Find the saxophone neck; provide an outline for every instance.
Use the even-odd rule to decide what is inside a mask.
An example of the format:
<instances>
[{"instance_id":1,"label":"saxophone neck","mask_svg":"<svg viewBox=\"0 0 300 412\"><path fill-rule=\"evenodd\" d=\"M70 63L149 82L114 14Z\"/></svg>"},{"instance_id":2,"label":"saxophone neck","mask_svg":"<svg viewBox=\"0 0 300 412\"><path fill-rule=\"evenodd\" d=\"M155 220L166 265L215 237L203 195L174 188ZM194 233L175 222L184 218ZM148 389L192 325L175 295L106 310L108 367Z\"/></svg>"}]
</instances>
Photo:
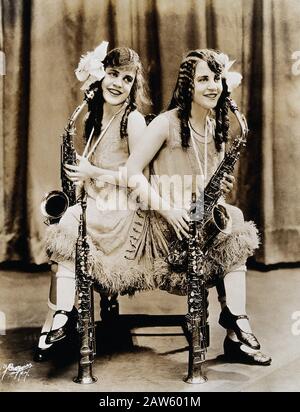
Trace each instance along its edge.
<instances>
[{"instance_id":1,"label":"saxophone neck","mask_svg":"<svg viewBox=\"0 0 300 412\"><path fill-rule=\"evenodd\" d=\"M245 117L239 110L239 109L236 103L232 98L228 97L227 96L226 100L229 105L229 107L232 112L235 116L238 121L240 127L241 133L240 138L242 141L246 141L247 135L249 131L246 118Z\"/></svg>"},{"instance_id":2,"label":"saxophone neck","mask_svg":"<svg viewBox=\"0 0 300 412\"><path fill-rule=\"evenodd\" d=\"M69 119L69 120L65 129L68 131L73 130L77 119L79 115L82 111L85 106L86 106L87 102L85 99L81 104L82 105L77 106L75 110L73 112Z\"/></svg>"},{"instance_id":3,"label":"saxophone neck","mask_svg":"<svg viewBox=\"0 0 300 412\"><path fill-rule=\"evenodd\" d=\"M87 104L88 104L89 101L93 99L95 94L95 90L91 90L86 93L83 101L80 105L76 107L69 119L66 129L67 130L71 130L73 129L77 119L79 115Z\"/></svg>"}]
</instances>

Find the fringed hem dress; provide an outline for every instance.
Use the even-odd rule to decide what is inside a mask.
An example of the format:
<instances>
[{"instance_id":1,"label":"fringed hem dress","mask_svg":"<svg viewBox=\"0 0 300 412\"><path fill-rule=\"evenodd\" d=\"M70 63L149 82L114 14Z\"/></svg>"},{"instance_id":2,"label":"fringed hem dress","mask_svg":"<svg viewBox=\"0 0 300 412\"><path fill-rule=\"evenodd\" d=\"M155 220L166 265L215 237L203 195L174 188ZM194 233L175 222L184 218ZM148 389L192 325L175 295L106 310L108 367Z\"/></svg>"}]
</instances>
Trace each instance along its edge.
<instances>
[{"instance_id":1,"label":"fringed hem dress","mask_svg":"<svg viewBox=\"0 0 300 412\"><path fill-rule=\"evenodd\" d=\"M173 179L173 192L163 192L163 184L161 184L161 176L179 176L183 179L196 173L202 174L203 169L199 171L199 161L204 166L205 154L205 139L193 134L194 144L189 146L186 150L181 147L180 126L177 108L159 115L167 118L169 129L168 138L153 162L152 169L152 184L162 197L168 197L175 206L177 199L181 199L182 187L179 180ZM223 277L228 273L241 268L245 269L247 259L259 245L259 237L257 229L253 221L245 222L242 211L238 208L228 204L221 198L220 203L225 206L232 219L232 232L228 235L220 233L215 240L206 257L203 267L208 287L215 286L217 279ZM170 245L176 238L175 232L157 212L151 212L150 225L151 238L156 244L156 250L162 256L154 259L154 273L155 283L158 288L176 294L187 294L186 273L172 272L165 258L169 251L164 245ZM214 130L214 119L209 119L210 130L206 142L207 176L205 183L211 178L224 156L224 146L221 152L217 152L213 138ZM187 179L184 185L185 198L190 202L192 190L191 180ZM176 187L177 181L180 186Z\"/></svg>"},{"instance_id":2,"label":"fringed hem dress","mask_svg":"<svg viewBox=\"0 0 300 412\"><path fill-rule=\"evenodd\" d=\"M101 290L109 293L132 294L136 291L150 290L155 288L153 276L153 263L151 246L146 235L148 221L145 216L138 208L136 202L132 199L127 188L105 183L101 184L95 180L91 180L85 186L87 197L86 219L88 240L90 251L89 259L93 276ZM46 251L50 259L55 262L70 261L74 264L79 221L81 212L81 206L77 204L68 208L58 224L53 224L47 228L45 241ZM119 171L119 168L124 167L129 155L128 139L120 137L120 123L123 113L123 109L115 118L97 146L90 160L94 165L108 170Z\"/></svg>"},{"instance_id":3,"label":"fringed hem dress","mask_svg":"<svg viewBox=\"0 0 300 412\"><path fill-rule=\"evenodd\" d=\"M133 294L137 291L145 291L157 288L176 294L187 294L186 274L172 272L165 260L170 242L176 238L175 232L158 212L139 209L135 199L131 198L131 193L125 188L108 184L100 186L93 179L86 187L88 196L86 214L88 240L90 248L90 259L93 275L102 290L110 293ZM209 286L213 286L217 278L243 265L259 243L257 230L253 222L245 222L241 211L235 207L226 205L232 217L234 229L230 235L219 235L206 260L204 269L208 276ZM167 117L169 124L169 134L165 143L153 161L151 183L156 190L164 197L160 190L159 183L159 176L182 176L193 175L196 165L195 148L182 149L180 138L180 125L176 109L159 115ZM58 262L68 261L75 262L75 247L78 234L78 227L81 209L79 204L68 208L58 224L50 225L46 234L46 250L51 260ZM115 171L124 166L129 156L128 142L126 138L121 139L119 129L122 113L120 113L108 130L94 152L92 163L99 167ZM213 139L208 142L208 179L214 173L220 161L220 156L216 151ZM203 160L203 143L199 141L197 147L199 157ZM187 199L190 199L191 187L187 189Z\"/></svg>"}]
</instances>

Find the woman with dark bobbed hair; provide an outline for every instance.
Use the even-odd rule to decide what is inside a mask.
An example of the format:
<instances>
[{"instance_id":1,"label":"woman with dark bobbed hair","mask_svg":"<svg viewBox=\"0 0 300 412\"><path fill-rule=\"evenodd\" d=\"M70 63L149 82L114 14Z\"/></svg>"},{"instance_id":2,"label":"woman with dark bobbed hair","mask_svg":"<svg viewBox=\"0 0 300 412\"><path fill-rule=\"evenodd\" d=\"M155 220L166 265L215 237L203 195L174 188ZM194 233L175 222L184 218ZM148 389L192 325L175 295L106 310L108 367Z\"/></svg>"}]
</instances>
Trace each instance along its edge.
<instances>
[{"instance_id":1,"label":"woman with dark bobbed hair","mask_svg":"<svg viewBox=\"0 0 300 412\"><path fill-rule=\"evenodd\" d=\"M79 80L86 81L83 88L88 92L93 91L95 96L88 102L88 112L85 119L85 156L78 156L80 161L78 166L64 165L68 178L74 182L84 181L87 199L86 222L93 276L103 291L109 294L120 293L132 293L136 290L153 289L153 283L147 254L141 252L135 259L129 260L124 257L127 251L131 246L132 238L137 238L135 231L139 232L141 216L135 201L131 200L127 188L114 184L99 182L99 177L108 174L117 176L120 168L125 165L130 153L142 137L146 126L144 117L141 113L142 106L149 103L142 65L138 54L132 49L125 47L118 47L107 53L103 50L106 46L103 42L95 51L82 57L76 73ZM49 309L35 355L35 361L47 360L53 351L52 344L65 338L75 323L76 310L73 306L75 298L75 250L81 209L80 204L68 208L59 222L48 227L46 235L46 249L50 259L58 264L56 276L56 299L50 296L48 304ZM53 280L51 290L55 289Z\"/></svg>"}]
</instances>

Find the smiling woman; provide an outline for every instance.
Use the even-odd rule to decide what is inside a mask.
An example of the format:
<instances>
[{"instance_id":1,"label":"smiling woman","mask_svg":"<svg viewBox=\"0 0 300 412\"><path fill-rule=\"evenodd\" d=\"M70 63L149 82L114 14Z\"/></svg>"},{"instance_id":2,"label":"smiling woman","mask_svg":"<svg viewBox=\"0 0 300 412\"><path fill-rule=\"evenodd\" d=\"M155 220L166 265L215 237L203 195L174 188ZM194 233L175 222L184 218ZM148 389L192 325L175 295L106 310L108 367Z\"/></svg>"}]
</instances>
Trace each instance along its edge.
<instances>
[{"instance_id":1,"label":"smiling woman","mask_svg":"<svg viewBox=\"0 0 300 412\"><path fill-rule=\"evenodd\" d=\"M131 88L135 78L135 71L133 70L119 69L119 70L109 67L106 71L107 74L104 78L102 84L103 97L106 102L112 105L116 105L120 104L126 100L129 95Z\"/></svg>"},{"instance_id":2,"label":"smiling woman","mask_svg":"<svg viewBox=\"0 0 300 412\"><path fill-rule=\"evenodd\" d=\"M222 83L221 74L215 73L211 71L207 63L203 60L198 63L195 71L194 94L194 99L193 99L195 106L198 105L209 110L215 107L223 89ZM204 130L202 130L202 134L204 135Z\"/></svg>"},{"instance_id":3,"label":"smiling woman","mask_svg":"<svg viewBox=\"0 0 300 412\"><path fill-rule=\"evenodd\" d=\"M132 200L131 208L99 208L99 198L103 206L115 193L123 204L128 198L127 188L105 183L103 175L118 176L119 168L125 165L129 155L143 135L146 124L143 116L140 111L143 103L149 103L145 90L145 82L141 62L136 52L129 48L123 47L114 49L105 55L103 42L94 52L82 57L76 73L78 78L83 81L88 93L93 91L93 97L88 100L88 111L85 121L85 149L78 165L64 165L68 178L77 184L83 182L87 195L86 222L93 276L101 286L103 293L132 293L136 290L145 290L154 288L150 274L149 255L136 251L136 258L129 261L126 257L127 250L131 248L132 236L139 243L144 237L145 221L139 214L137 204ZM75 296L75 273L74 266L76 243L81 211L81 206L77 204L68 208L58 224L53 224L48 228L46 236L46 249L51 260L58 263L58 269L56 274L57 302L50 292L49 310L41 335L35 357L37 361L46 360L52 354L53 342L64 339L74 324L75 308L73 308Z\"/></svg>"},{"instance_id":4,"label":"smiling woman","mask_svg":"<svg viewBox=\"0 0 300 412\"><path fill-rule=\"evenodd\" d=\"M184 237L193 238L188 226L189 216L186 209L177 202L176 196L163 191L163 187L159 182L160 176L192 176L191 184L183 189L187 191L187 198L192 199L192 194L199 196L203 193L203 187L198 187L196 177L204 176L205 187L215 174L224 157L226 143L229 137L229 98L233 85L237 85L241 79L241 74L228 72L232 64L227 55L215 50L203 49L189 52L181 63L176 85L168 110L156 117L147 128L144 137L137 151L133 152L129 158L127 164L129 182L133 184L139 182L138 191L141 201L147 203L151 192L151 205L154 210L151 220L151 236L154 241L154 247L163 255L155 261L155 281L159 287L172 293L186 294L189 287L187 283L184 268L181 273L175 273L167 258L172 245L176 240ZM204 200L212 195L230 218L230 230L219 234L209 248L199 269L205 274L206 286L217 286L222 309L219 322L228 331L224 343L224 352L229 361L239 361L259 365L270 365L271 358L259 351L260 345L252 332L246 311L246 285L245 276L247 259L258 246L259 242L256 226L251 222L245 222L241 210L225 202L223 196L233 189L234 177L225 173L223 179L218 181L208 194L204 187ZM152 162L151 188L142 173L146 165ZM191 299L201 301L202 297L196 296Z\"/></svg>"}]
</instances>

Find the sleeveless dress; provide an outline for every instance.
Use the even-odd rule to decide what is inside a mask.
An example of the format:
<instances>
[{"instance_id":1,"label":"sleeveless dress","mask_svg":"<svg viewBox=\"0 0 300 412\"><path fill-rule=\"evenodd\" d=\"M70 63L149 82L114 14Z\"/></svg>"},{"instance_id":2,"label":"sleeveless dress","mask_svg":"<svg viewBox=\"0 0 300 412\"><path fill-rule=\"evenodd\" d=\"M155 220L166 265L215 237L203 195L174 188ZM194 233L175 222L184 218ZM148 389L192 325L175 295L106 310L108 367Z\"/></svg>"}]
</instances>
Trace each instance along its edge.
<instances>
[{"instance_id":1,"label":"sleeveless dress","mask_svg":"<svg viewBox=\"0 0 300 412\"><path fill-rule=\"evenodd\" d=\"M128 189L105 183L102 188L92 179L86 186L87 195L87 206L86 213L88 240L90 248L90 258L93 276L102 289L110 293L132 294L136 291L150 290L156 288L179 294L187 294L186 274L172 272L165 259L169 251L169 243L176 239L175 231L157 211L141 210ZM152 162L150 179L152 185L162 197L168 197L172 205L183 206L177 202L182 188L175 185L185 176L192 177L199 166L192 146L185 151L181 148L180 125L176 109L159 115L167 117L169 124L169 132L165 143ZM256 226L251 222L244 222L242 213L238 208L225 204L233 219L233 232L229 235L219 235L205 262L205 271L208 275L208 286L214 286L217 278L243 265L259 243ZM79 204L68 208L59 223L48 227L46 235L46 250L51 260L58 262L68 261L75 262L75 247L78 234L78 227L81 209ZM96 166L110 170L117 170L125 165L129 155L128 140L120 138L119 127L122 113L115 119L95 150L92 161ZM222 154L216 152L213 140L208 142L207 158L208 162L208 179L213 174L222 158ZM164 192L164 186L160 184L162 176L169 177L179 176L173 185L174 190ZM187 179L184 186L184 198L188 209L192 189L191 180ZM203 143L199 141L195 145L201 162L204 160ZM119 208L111 207L117 197Z\"/></svg>"},{"instance_id":2,"label":"sleeveless dress","mask_svg":"<svg viewBox=\"0 0 300 412\"><path fill-rule=\"evenodd\" d=\"M169 132L165 143L154 160L152 166L151 184L159 193L163 197L167 196L169 201L174 205L182 207L182 197L177 195L184 190L185 207L188 209L190 203L192 190L191 180L186 177L194 175L195 171L201 175L199 168L199 162L204 166L205 148L204 139L199 138L194 140L195 145L190 144L187 150L181 149L180 124L176 108L160 115L167 118L169 125ZM220 233L210 249L204 264L204 271L207 277L207 283L208 287L214 286L218 278L223 277L228 273L241 267L245 269L245 264L247 259L259 245L259 240L257 228L253 222L245 222L242 211L236 207L225 203L223 198L219 202L225 206L232 219L232 232L228 235ZM168 245L177 238L172 227L156 212L151 212L150 222L151 241L155 243L155 247L161 258L156 258L154 264L154 270L155 284L161 289L178 294L187 294L186 273L177 273L170 271L170 267L166 262L165 258L168 253ZM221 152L217 152L211 131L207 141L207 182L216 170L224 155L224 147ZM158 184L162 176L177 176L182 178L174 181L172 193L163 191L163 184ZM179 187L185 177L184 188ZM176 203L179 199L181 204Z\"/></svg>"},{"instance_id":3,"label":"sleeveless dress","mask_svg":"<svg viewBox=\"0 0 300 412\"><path fill-rule=\"evenodd\" d=\"M102 290L112 293L131 294L137 291L154 289L152 252L149 243L149 239L146 235L149 222L145 214L140 211L135 201L126 188L106 183L99 186L95 180L90 180L85 187L87 194L87 205L86 212L87 232L90 251L90 260L92 267L92 274ZM75 261L75 250L78 233L78 228L81 211L81 206L77 204L68 208L58 224L53 224L47 228L45 241L47 253L51 260L56 262ZM91 163L101 168L118 171L120 167L124 167L129 156L128 139L120 137L120 123L123 111L116 116L92 155Z\"/></svg>"}]
</instances>

